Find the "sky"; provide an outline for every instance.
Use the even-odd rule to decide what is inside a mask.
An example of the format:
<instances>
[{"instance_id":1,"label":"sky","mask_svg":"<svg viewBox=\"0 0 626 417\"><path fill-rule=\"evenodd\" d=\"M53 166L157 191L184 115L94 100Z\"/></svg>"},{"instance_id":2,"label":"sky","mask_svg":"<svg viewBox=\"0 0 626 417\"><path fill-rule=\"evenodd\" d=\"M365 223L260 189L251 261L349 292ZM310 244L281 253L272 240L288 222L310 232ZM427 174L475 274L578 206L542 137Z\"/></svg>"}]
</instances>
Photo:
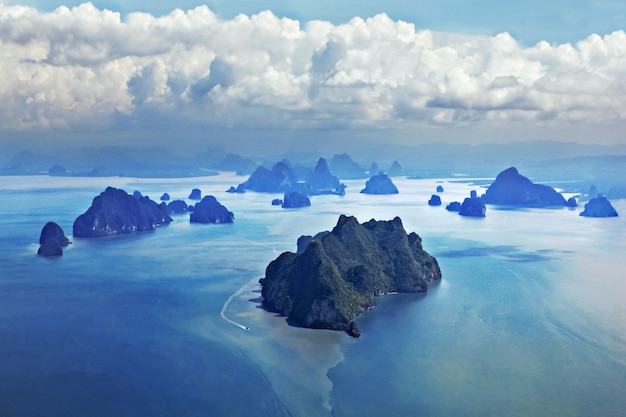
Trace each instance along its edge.
<instances>
[{"instance_id":1,"label":"sky","mask_svg":"<svg viewBox=\"0 0 626 417\"><path fill-rule=\"evenodd\" d=\"M551 139L599 144L626 144L626 2L613 0L593 1L571 0L508 2L487 0L467 1L280 1L228 0L159 2L131 1L0 1L0 137L0 146L7 141L92 144L120 142L194 148L199 145L271 146L272 141L291 144L294 149L324 138L353 144L368 140L404 144L433 142L472 143Z\"/></svg>"}]
</instances>

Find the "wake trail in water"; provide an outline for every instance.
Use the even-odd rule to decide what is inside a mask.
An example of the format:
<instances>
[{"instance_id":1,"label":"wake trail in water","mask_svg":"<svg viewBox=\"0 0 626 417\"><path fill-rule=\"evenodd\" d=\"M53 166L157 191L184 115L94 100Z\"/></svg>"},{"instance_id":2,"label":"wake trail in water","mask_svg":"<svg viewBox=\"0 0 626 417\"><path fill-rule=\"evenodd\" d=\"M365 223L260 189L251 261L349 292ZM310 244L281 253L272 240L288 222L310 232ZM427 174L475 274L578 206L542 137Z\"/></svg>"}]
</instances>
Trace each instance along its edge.
<instances>
[{"instance_id":1,"label":"wake trail in water","mask_svg":"<svg viewBox=\"0 0 626 417\"><path fill-rule=\"evenodd\" d=\"M226 316L226 312L229 306L233 299L239 295L247 288L250 283L246 283L241 287L227 299L222 308L220 312L220 315L222 319L242 329L247 331L251 330L248 326L233 320ZM271 245L256 241L248 239L241 239L246 242L254 244L260 246L267 247L272 249L273 253L278 253L278 251Z\"/></svg>"},{"instance_id":2,"label":"wake trail in water","mask_svg":"<svg viewBox=\"0 0 626 417\"><path fill-rule=\"evenodd\" d=\"M255 245L260 246L271 248L273 253L279 253L274 246L261 242L253 240L247 239L241 239L244 241Z\"/></svg>"},{"instance_id":3,"label":"wake trail in water","mask_svg":"<svg viewBox=\"0 0 626 417\"><path fill-rule=\"evenodd\" d=\"M223 306L221 310L220 315L224 320L244 330L249 331L250 329L249 327L244 325L229 318L225 314L228 307L232 300L242 292L246 288L248 284L246 284L240 288L227 299Z\"/></svg>"}]
</instances>

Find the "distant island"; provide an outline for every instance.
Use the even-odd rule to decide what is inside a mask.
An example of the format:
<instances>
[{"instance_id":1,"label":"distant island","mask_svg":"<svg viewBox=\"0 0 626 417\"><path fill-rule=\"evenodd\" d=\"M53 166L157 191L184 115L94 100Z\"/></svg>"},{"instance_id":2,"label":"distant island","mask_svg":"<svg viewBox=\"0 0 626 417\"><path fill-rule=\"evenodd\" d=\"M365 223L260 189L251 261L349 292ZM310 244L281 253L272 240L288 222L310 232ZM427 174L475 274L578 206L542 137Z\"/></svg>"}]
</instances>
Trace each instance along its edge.
<instances>
[{"instance_id":1,"label":"distant island","mask_svg":"<svg viewBox=\"0 0 626 417\"><path fill-rule=\"evenodd\" d=\"M319 158L315 168L309 173L304 174L291 167L290 163L285 160L278 162L270 170L260 165L250 176L247 180L236 187L229 188L226 192L235 193L242 193L249 190L258 192L279 193L298 192L305 195L320 195L327 194L344 195L346 187L338 178L331 173L326 160L323 158Z\"/></svg>"},{"instance_id":2,"label":"distant island","mask_svg":"<svg viewBox=\"0 0 626 417\"><path fill-rule=\"evenodd\" d=\"M199 202L194 205L190 215L190 223L214 224L227 223L234 223L234 214L221 204L217 200L213 195L206 196Z\"/></svg>"},{"instance_id":3,"label":"distant island","mask_svg":"<svg viewBox=\"0 0 626 417\"><path fill-rule=\"evenodd\" d=\"M89 209L75 220L73 226L73 237L100 237L152 230L159 226L168 224L172 221L165 203L158 204L145 196L136 198L121 189L108 187L100 195L95 197Z\"/></svg>"},{"instance_id":4,"label":"distant island","mask_svg":"<svg viewBox=\"0 0 626 417\"><path fill-rule=\"evenodd\" d=\"M551 187L541 184L536 184L527 178L521 175L515 167L511 167L499 173L495 180L489 187L485 193L481 198L485 204L492 204L531 207L560 206L566 206L566 199L559 193Z\"/></svg>"},{"instance_id":5,"label":"distant island","mask_svg":"<svg viewBox=\"0 0 626 417\"><path fill-rule=\"evenodd\" d=\"M585 217L617 217L618 213L617 212L608 199L605 196L599 195L591 199L585 204L584 209L579 215Z\"/></svg>"},{"instance_id":6,"label":"distant island","mask_svg":"<svg viewBox=\"0 0 626 417\"><path fill-rule=\"evenodd\" d=\"M398 194L399 192L397 188L388 175L381 172L372 176L370 179L366 181L366 187L359 192L366 194Z\"/></svg>"},{"instance_id":7,"label":"distant island","mask_svg":"<svg viewBox=\"0 0 626 417\"><path fill-rule=\"evenodd\" d=\"M264 167L260 166L253 172L247 180L236 187L235 192L241 193L250 190L250 191L276 193L283 193L294 189L298 182L295 174L287 161L280 161L273 166L271 170Z\"/></svg>"},{"instance_id":8,"label":"distant island","mask_svg":"<svg viewBox=\"0 0 626 417\"><path fill-rule=\"evenodd\" d=\"M414 232L407 234L402 224L401 219L397 217L390 221L379 221L373 220L360 224L355 217L342 215L332 231L319 233L315 236L302 236L298 241L298 253L284 252L267 266L264 278L260 279L264 308L287 317L289 323L298 326L346 331L354 337L358 337L360 332L354 321L358 315L376 306L375 297L392 292L427 292L427 283L441 279L441 272L436 259L423 250L421 238Z\"/></svg>"}]
</instances>

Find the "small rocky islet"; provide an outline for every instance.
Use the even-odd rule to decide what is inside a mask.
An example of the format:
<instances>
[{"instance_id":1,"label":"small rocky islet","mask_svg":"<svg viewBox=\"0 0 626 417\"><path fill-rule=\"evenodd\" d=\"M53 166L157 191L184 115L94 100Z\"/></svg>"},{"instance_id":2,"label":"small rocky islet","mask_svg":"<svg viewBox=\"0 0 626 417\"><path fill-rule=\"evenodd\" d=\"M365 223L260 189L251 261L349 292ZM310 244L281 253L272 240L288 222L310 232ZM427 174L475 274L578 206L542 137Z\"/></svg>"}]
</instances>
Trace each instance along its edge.
<instances>
[{"instance_id":1,"label":"small rocky islet","mask_svg":"<svg viewBox=\"0 0 626 417\"><path fill-rule=\"evenodd\" d=\"M48 257L55 256L59 256L63 254L63 248L67 246L71 243L64 233L63 229L55 222L48 222L42 229L39 240L40 247L37 252L39 256Z\"/></svg>"}]
</instances>

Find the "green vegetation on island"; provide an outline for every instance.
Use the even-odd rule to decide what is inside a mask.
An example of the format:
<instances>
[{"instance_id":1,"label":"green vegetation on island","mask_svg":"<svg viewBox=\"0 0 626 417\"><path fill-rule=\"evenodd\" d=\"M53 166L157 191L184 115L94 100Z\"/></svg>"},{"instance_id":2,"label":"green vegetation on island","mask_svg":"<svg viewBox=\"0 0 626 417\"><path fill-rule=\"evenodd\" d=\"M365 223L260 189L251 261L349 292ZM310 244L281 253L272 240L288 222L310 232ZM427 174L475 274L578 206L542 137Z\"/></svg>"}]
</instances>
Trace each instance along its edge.
<instances>
[{"instance_id":1,"label":"green vegetation on island","mask_svg":"<svg viewBox=\"0 0 626 417\"><path fill-rule=\"evenodd\" d=\"M423 250L420 237L414 232L407 234L399 217L389 221L379 221L373 220L360 224L355 217L341 215L333 231L320 233L313 237L300 237L298 253L285 252L267 266L265 277L261 279L263 304L266 309L286 316L290 323L298 326L348 331L353 336L358 337L360 332L353 321L360 314L377 305L374 297L393 292L423 292L427 290L427 283L441 279L441 272L436 259Z\"/></svg>"}]
</instances>

